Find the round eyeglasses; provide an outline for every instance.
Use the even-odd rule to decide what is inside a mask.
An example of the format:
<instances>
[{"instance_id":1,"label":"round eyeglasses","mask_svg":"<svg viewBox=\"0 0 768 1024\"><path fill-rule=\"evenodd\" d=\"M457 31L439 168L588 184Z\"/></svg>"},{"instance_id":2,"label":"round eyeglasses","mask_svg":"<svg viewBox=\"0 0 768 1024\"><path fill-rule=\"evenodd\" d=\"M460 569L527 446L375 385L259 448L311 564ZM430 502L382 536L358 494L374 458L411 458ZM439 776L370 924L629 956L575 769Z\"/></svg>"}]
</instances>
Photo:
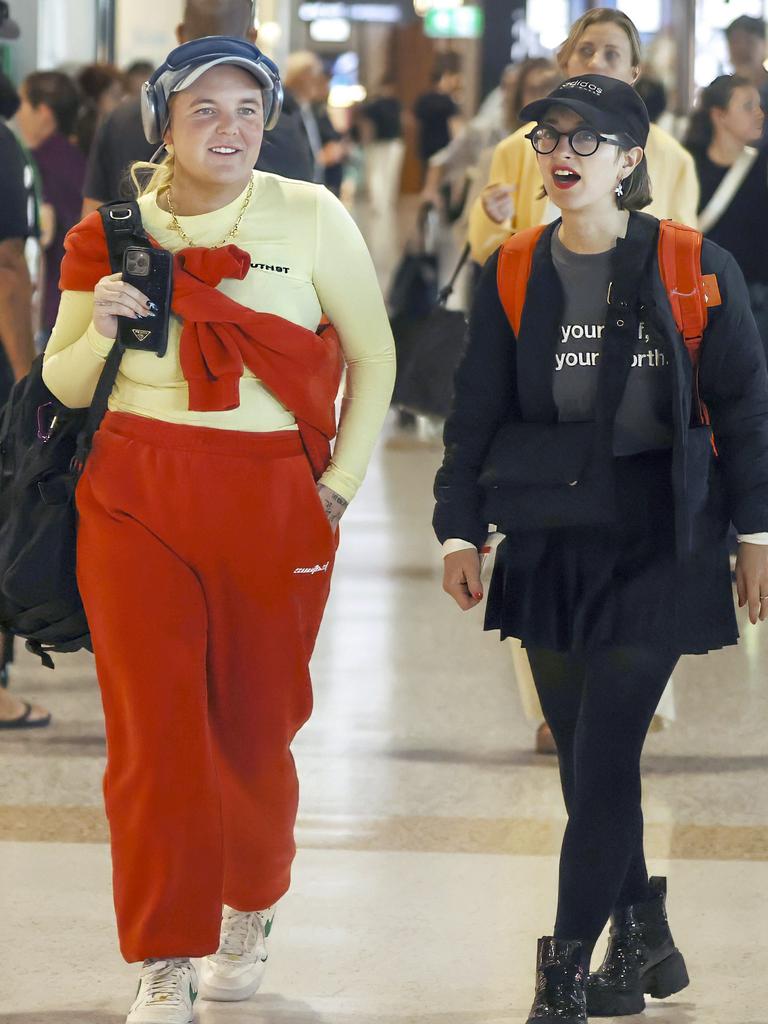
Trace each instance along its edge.
<instances>
[{"instance_id":1,"label":"round eyeglasses","mask_svg":"<svg viewBox=\"0 0 768 1024\"><path fill-rule=\"evenodd\" d=\"M551 125L541 123L525 136L530 142L537 153L544 155L554 152L563 136L567 137L570 146L574 153L580 156L586 157L594 154L602 142L618 146L620 143L617 137L604 135L589 127L579 127L567 133L559 131Z\"/></svg>"}]
</instances>

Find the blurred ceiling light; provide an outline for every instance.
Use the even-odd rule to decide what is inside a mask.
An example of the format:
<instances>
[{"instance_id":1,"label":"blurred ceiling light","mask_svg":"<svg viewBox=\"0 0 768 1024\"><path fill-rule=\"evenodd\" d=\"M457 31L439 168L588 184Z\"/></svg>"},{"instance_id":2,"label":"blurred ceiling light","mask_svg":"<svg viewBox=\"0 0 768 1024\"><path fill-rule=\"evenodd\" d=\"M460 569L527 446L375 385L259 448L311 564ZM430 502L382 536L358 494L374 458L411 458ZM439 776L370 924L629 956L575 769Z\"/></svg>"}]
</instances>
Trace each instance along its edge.
<instances>
[{"instance_id":1,"label":"blurred ceiling light","mask_svg":"<svg viewBox=\"0 0 768 1024\"><path fill-rule=\"evenodd\" d=\"M328 100L328 106L336 108L347 108L364 101L367 95L367 91L363 86L358 84L352 85L336 84L331 87Z\"/></svg>"},{"instance_id":2,"label":"blurred ceiling light","mask_svg":"<svg viewBox=\"0 0 768 1024\"><path fill-rule=\"evenodd\" d=\"M556 50L566 38L570 21L570 6L568 0L551 0L546 4L531 4L527 6L526 19L527 27L537 40L540 46L547 50Z\"/></svg>"},{"instance_id":3,"label":"blurred ceiling light","mask_svg":"<svg viewBox=\"0 0 768 1024\"><path fill-rule=\"evenodd\" d=\"M463 0L413 0L414 11L419 17L423 17L430 11L436 9L454 9L463 6Z\"/></svg>"},{"instance_id":4,"label":"blurred ceiling light","mask_svg":"<svg viewBox=\"0 0 768 1024\"><path fill-rule=\"evenodd\" d=\"M424 21L424 31L427 37L436 38L481 38L484 28L484 12L479 6L463 6L455 9L446 9L434 8L426 13Z\"/></svg>"},{"instance_id":5,"label":"blurred ceiling light","mask_svg":"<svg viewBox=\"0 0 768 1024\"><path fill-rule=\"evenodd\" d=\"M662 19L662 5L661 0L622 0L622 10L635 24L640 34L652 34L657 32L661 29Z\"/></svg>"},{"instance_id":6,"label":"blurred ceiling light","mask_svg":"<svg viewBox=\"0 0 768 1024\"><path fill-rule=\"evenodd\" d=\"M351 22L345 18L325 18L312 21L309 26L310 37L316 42L347 42L351 35Z\"/></svg>"},{"instance_id":7,"label":"blurred ceiling light","mask_svg":"<svg viewBox=\"0 0 768 1024\"><path fill-rule=\"evenodd\" d=\"M267 49L272 49L278 44L282 36L282 29L279 23L272 21L267 21L259 24L258 29L258 33L259 47Z\"/></svg>"},{"instance_id":8,"label":"blurred ceiling light","mask_svg":"<svg viewBox=\"0 0 768 1024\"><path fill-rule=\"evenodd\" d=\"M299 19L306 21L312 21L316 19L341 18L347 18L352 21L391 23L397 23L402 21L403 14L400 5L392 3L330 3L311 0L311 2L302 2L298 9Z\"/></svg>"}]
</instances>

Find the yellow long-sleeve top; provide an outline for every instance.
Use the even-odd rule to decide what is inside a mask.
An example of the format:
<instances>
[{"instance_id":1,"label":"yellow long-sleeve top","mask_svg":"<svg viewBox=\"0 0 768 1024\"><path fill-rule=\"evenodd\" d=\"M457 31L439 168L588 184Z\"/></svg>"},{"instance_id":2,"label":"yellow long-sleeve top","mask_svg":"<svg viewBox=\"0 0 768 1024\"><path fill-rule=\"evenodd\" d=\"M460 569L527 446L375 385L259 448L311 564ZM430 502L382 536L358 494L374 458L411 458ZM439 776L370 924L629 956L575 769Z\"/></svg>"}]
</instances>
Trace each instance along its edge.
<instances>
[{"instance_id":1,"label":"yellow long-sleeve top","mask_svg":"<svg viewBox=\"0 0 768 1024\"><path fill-rule=\"evenodd\" d=\"M360 486L390 402L395 372L395 351L391 330L371 258L356 225L341 203L321 186L254 171L254 192L234 243L251 255L251 268L243 281L226 279L218 286L225 295L252 309L273 314L315 331L324 313L336 327L348 368L338 436L331 463L321 481L349 501ZM128 350L123 357L108 409L176 423L241 431L265 432L298 429L293 415L246 369L240 383L240 407L229 411L195 412L188 410L188 386L180 367L181 320L172 315L167 355L160 359L152 353ZM43 380L57 398L72 409L89 405L99 376L114 342L98 333L93 324L93 292L65 291L44 361ZM231 203L215 212L178 219L185 233L200 246L218 245L234 225L245 198L245 191ZM158 206L154 192L139 199L144 227L163 248L176 253L188 245L173 228L170 215Z\"/></svg>"},{"instance_id":2,"label":"yellow long-sleeve top","mask_svg":"<svg viewBox=\"0 0 768 1024\"><path fill-rule=\"evenodd\" d=\"M500 143L495 149L488 180L489 184L508 184L517 186L512 198L514 209L513 218L501 224L493 222L484 211L480 196L475 200L469 218L469 240L473 259L482 264L514 232L541 224L547 217L548 199L540 197L542 182L535 151L525 136L535 125L531 123L519 129ZM699 188L693 157L675 138L655 124L651 124L645 152L652 186L653 202L644 211L660 219L668 218L695 227L697 223Z\"/></svg>"}]
</instances>

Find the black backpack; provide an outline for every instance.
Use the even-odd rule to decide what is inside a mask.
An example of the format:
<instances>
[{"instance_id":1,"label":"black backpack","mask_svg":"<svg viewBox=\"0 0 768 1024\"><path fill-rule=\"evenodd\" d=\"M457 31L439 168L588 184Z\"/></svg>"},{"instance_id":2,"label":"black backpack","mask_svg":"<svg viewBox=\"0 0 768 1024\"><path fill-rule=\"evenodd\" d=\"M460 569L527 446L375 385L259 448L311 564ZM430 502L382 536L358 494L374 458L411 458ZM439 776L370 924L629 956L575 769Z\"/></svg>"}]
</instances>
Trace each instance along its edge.
<instances>
[{"instance_id":1,"label":"black backpack","mask_svg":"<svg viewBox=\"0 0 768 1024\"><path fill-rule=\"evenodd\" d=\"M75 488L91 447L93 437L104 415L124 351L117 342L107 360L89 409L68 409L49 391L42 378L43 355L36 358L28 375L16 383L0 417L0 627L26 640L26 648L39 656L46 667L54 668L51 652L72 652L82 649L92 650L87 620L76 582L76 546L77 518L74 499ZM147 244L137 203L111 203L101 208L113 273L122 269L123 250L130 244Z\"/></svg>"}]
</instances>

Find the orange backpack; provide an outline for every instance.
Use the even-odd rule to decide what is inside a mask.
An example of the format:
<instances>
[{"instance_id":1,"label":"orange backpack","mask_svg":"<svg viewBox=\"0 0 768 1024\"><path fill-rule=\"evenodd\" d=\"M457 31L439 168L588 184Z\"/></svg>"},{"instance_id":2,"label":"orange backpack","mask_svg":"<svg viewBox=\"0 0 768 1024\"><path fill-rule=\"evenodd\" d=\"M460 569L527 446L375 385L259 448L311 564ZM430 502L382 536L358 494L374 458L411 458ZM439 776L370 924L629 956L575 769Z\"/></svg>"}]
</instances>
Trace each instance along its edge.
<instances>
[{"instance_id":1,"label":"orange backpack","mask_svg":"<svg viewBox=\"0 0 768 1024\"><path fill-rule=\"evenodd\" d=\"M716 275L701 275L702 234L693 228L668 220L661 220L658 241L658 262L661 278L666 290L677 329L682 336L692 364L694 373L694 396L701 423L709 425L709 414L699 395L698 378L699 352L708 318L707 308L721 303ZM535 247L547 225L542 225L513 234L501 248L498 261L497 282L499 296L508 319L517 338L519 331Z\"/></svg>"}]
</instances>

